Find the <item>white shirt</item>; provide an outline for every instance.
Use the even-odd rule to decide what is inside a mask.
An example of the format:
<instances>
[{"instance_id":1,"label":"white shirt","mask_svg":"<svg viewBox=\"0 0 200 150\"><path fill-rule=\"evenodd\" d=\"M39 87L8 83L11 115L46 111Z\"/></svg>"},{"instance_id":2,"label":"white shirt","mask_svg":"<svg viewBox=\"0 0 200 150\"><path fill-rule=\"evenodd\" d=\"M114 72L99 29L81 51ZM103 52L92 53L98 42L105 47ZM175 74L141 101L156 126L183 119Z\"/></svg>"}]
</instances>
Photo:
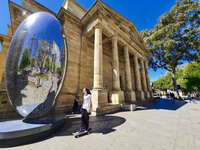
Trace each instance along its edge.
<instances>
[{"instance_id":1,"label":"white shirt","mask_svg":"<svg viewBox=\"0 0 200 150\"><path fill-rule=\"evenodd\" d=\"M82 108L87 110L88 108L89 110L89 105L91 97L91 94L86 94L88 95L84 95L84 98Z\"/></svg>"}]
</instances>

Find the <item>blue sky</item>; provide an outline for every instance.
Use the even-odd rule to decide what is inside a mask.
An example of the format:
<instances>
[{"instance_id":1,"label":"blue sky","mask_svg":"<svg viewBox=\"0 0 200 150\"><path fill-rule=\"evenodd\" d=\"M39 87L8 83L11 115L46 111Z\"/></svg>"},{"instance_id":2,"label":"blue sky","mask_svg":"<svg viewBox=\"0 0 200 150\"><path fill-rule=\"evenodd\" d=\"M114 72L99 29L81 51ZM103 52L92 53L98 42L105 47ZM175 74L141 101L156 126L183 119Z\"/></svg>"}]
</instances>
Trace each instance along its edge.
<instances>
[{"instance_id":1,"label":"blue sky","mask_svg":"<svg viewBox=\"0 0 200 150\"><path fill-rule=\"evenodd\" d=\"M117 11L128 19L134 23L139 32L145 29L151 29L155 26L154 25L158 23L158 19L161 15L170 10L170 8L174 5L176 0L140 0L142 1L136 0L101 0L104 2L112 8ZM11 24L10 22L10 18L8 5L8 1L6 0L1 0L0 7L0 33L2 34L7 33L7 24ZM58 13L59 9L64 1L65 0L35 0L55 12ZM155 72L151 69L149 69L150 79L152 81L154 81L165 74L165 70L161 70L161 69L156 72ZM94 0L75 0L79 3L85 8L87 9L96 1ZM11 0L14 2L20 5L21 5L21 0ZM1 45L0 47L0 52L1 50Z\"/></svg>"}]
</instances>

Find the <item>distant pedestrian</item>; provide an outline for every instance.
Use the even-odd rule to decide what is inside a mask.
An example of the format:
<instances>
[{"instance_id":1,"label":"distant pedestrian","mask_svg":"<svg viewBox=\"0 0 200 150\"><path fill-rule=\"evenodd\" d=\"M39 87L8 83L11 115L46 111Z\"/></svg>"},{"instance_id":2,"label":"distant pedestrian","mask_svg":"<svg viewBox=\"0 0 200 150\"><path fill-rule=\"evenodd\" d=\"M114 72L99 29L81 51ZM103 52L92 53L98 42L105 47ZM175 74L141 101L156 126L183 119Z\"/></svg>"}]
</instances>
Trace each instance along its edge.
<instances>
[{"instance_id":1,"label":"distant pedestrian","mask_svg":"<svg viewBox=\"0 0 200 150\"><path fill-rule=\"evenodd\" d=\"M172 100L175 101L175 95L172 91L172 95L171 93L172 96Z\"/></svg>"},{"instance_id":2,"label":"distant pedestrian","mask_svg":"<svg viewBox=\"0 0 200 150\"><path fill-rule=\"evenodd\" d=\"M77 94L76 94L74 100L73 109L72 114L78 113L79 108L78 110L79 95Z\"/></svg>"},{"instance_id":3,"label":"distant pedestrian","mask_svg":"<svg viewBox=\"0 0 200 150\"><path fill-rule=\"evenodd\" d=\"M173 100L173 94L174 93L170 92L170 99Z\"/></svg>"},{"instance_id":4,"label":"distant pedestrian","mask_svg":"<svg viewBox=\"0 0 200 150\"><path fill-rule=\"evenodd\" d=\"M192 101L192 96L190 92L188 95L188 101L189 99L191 104Z\"/></svg>"},{"instance_id":5,"label":"distant pedestrian","mask_svg":"<svg viewBox=\"0 0 200 150\"><path fill-rule=\"evenodd\" d=\"M40 77L38 76L36 76L36 87L39 88L40 86Z\"/></svg>"}]
</instances>

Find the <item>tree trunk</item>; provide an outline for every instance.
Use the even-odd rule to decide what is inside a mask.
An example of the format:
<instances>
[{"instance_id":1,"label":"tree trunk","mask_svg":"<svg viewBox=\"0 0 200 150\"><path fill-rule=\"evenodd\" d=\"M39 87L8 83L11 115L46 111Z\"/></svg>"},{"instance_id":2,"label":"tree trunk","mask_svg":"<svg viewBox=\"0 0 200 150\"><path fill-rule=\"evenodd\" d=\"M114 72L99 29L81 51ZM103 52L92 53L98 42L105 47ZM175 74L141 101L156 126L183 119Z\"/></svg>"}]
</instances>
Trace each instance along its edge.
<instances>
[{"instance_id":1,"label":"tree trunk","mask_svg":"<svg viewBox=\"0 0 200 150\"><path fill-rule=\"evenodd\" d=\"M177 88L176 79L176 74L175 76L176 70L174 68L171 73L170 71L171 74L173 86L173 90L176 91L178 98L179 100L180 97L179 92Z\"/></svg>"}]
</instances>

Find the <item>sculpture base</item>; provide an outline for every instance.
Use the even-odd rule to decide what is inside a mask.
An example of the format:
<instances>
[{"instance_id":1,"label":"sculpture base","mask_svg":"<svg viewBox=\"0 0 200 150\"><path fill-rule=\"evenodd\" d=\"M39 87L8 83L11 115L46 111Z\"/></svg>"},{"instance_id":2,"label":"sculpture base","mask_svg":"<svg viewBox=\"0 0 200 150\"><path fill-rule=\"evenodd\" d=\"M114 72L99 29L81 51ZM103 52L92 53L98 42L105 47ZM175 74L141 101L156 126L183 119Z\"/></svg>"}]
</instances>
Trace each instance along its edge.
<instances>
[{"instance_id":1,"label":"sculpture base","mask_svg":"<svg viewBox=\"0 0 200 150\"><path fill-rule=\"evenodd\" d=\"M46 118L41 120L37 120L31 121L31 123L24 122L21 118L21 120L15 120L0 122L0 147L8 147L20 145L33 142L41 139L46 137L53 132L54 132L58 129L63 126L65 122L65 118L60 116L59 117L51 118Z\"/></svg>"}]
</instances>

